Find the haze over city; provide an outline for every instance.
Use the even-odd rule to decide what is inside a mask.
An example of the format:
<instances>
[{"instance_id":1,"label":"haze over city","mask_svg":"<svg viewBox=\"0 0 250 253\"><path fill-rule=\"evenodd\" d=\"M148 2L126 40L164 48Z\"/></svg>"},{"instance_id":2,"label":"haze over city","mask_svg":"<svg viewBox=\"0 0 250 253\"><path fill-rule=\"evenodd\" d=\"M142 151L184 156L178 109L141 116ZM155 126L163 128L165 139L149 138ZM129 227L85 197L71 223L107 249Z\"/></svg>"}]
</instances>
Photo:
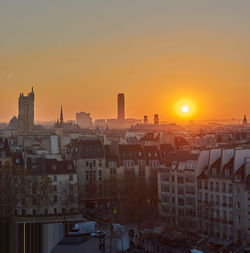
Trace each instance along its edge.
<instances>
[{"instance_id":1,"label":"haze over city","mask_svg":"<svg viewBox=\"0 0 250 253\"><path fill-rule=\"evenodd\" d=\"M65 119L74 119L75 112L80 110L91 112L94 118L111 118L116 116L116 94L123 91L126 95L126 116L134 118L142 118L144 114L152 115L158 112L162 121L177 121L183 118L174 111L178 101L187 99L193 103L197 109L190 119L209 119L242 118L242 114L250 114L248 94L250 90L250 81L249 66L250 52L249 48L250 34L248 27L250 20L249 12L250 2L229 0L215 1L150 1L146 0L128 1L46 1L36 2L28 0L20 1L11 1L1 2L0 15L0 30L1 34L0 51L1 58L0 79L1 86L0 101L1 110L0 115L1 121L8 122L17 111L16 103L19 92L28 92L33 84L36 94L36 120L55 120L63 103Z\"/></svg>"},{"instance_id":2,"label":"haze over city","mask_svg":"<svg viewBox=\"0 0 250 253\"><path fill-rule=\"evenodd\" d=\"M250 253L250 57L250 0L244 0L30 0L0 0L0 220L0 253L98 253L102 252L113 253Z\"/></svg>"}]
</instances>

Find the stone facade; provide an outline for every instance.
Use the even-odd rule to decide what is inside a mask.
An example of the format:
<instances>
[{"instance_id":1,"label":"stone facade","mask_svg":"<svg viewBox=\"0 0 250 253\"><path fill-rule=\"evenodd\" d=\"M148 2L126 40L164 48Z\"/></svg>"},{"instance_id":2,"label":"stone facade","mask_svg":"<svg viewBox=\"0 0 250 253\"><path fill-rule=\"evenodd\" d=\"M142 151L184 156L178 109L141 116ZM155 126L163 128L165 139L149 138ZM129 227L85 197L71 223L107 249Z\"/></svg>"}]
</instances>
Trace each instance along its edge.
<instances>
[{"instance_id":1,"label":"stone facade","mask_svg":"<svg viewBox=\"0 0 250 253\"><path fill-rule=\"evenodd\" d=\"M30 132L33 130L34 126L34 92L32 87L32 91L26 96L25 97L23 93L20 94L19 101L19 108L18 123L18 127L19 131L24 132Z\"/></svg>"}]
</instances>

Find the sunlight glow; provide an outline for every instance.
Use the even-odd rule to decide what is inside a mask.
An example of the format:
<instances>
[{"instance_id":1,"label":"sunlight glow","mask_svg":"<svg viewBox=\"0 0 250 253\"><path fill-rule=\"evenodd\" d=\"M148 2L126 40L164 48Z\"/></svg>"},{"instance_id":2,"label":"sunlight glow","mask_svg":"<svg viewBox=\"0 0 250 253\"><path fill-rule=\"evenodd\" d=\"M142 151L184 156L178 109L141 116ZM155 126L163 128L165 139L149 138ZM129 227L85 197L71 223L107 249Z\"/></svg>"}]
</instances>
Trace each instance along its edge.
<instances>
[{"instance_id":1,"label":"sunlight glow","mask_svg":"<svg viewBox=\"0 0 250 253\"><path fill-rule=\"evenodd\" d=\"M185 105L185 106L182 107L182 112L184 113L188 113L189 111L189 107Z\"/></svg>"},{"instance_id":2,"label":"sunlight glow","mask_svg":"<svg viewBox=\"0 0 250 253\"><path fill-rule=\"evenodd\" d=\"M196 107L193 101L189 99L180 99L180 100L176 102L174 110L176 114L180 117L185 118L190 118L194 115L196 111Z\"/></svg>"}]
</instances>

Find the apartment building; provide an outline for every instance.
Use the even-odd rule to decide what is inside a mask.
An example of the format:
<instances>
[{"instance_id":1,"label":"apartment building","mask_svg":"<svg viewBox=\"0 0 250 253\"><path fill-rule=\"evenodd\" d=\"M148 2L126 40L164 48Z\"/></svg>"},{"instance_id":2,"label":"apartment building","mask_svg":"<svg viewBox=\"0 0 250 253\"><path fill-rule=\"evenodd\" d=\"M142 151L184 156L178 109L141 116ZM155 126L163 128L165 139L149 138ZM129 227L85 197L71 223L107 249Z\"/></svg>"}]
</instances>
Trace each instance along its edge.
<instances>
[{"instance_id":1,"label":"apartment building","mask_svg":"<svg viewBox=\"0 0 250 253\"><path fill-rule=\"evenodd\" d=\"M196 188L197 180L197 175L199 175L201 168L207 163L208 157L208 152L206 151L197 152L181 151L168 153L166 160L166 167L158 170L158 193L160 214L164 217L165 221L170 224L180 226L188 230L196 231L197 223L197 209L196 200L197 192Z\"/></svg>"}]
</instances>

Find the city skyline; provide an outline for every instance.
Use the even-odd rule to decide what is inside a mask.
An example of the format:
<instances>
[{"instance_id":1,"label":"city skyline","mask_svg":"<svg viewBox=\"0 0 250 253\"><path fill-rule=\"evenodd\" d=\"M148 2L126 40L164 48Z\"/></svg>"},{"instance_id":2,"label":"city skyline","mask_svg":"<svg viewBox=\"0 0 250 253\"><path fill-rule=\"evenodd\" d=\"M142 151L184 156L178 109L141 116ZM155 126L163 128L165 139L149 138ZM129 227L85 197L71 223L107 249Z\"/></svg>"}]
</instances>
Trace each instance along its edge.
<instances>
[{"instance_id":1,"label":"city skyline","mask_svg":"<svg viewBox=\"0 0 250 253\"><path fill-rule=\"evenodd\" d=\"M63 103L65 119L72 119L78 110L91 112L94 118L116 118L116 103L115 94L121 92L126 93L126 116L134 118L143 118L143 114L152 115L158 113L162 121L176 121L181 119L174 111L175 104L182 99L190 99L198 108L192 119L239 118L250 113L248 98L250 77L248 69L250 57L248 47L250 39L250 34L247 24L250 22L248 12L250 5L249 1L210 1L202 2L193 0L182 3L175 1L156 1L139 0L131 4L124 2L106 1L102 3L90 1L53 2L45 1L35 4L29 0L20 2L16 1L1 3L0 16L1 47L0 48L1 60L0 81L1 85L0 106L5 109L0 112L1 121L8 122L14 114L17 115L16 98L20 91L27 92L33 84L38 95L36 102L35 120L56 120L58 113L58 107Z\"/></svg>"}]
</instances>

